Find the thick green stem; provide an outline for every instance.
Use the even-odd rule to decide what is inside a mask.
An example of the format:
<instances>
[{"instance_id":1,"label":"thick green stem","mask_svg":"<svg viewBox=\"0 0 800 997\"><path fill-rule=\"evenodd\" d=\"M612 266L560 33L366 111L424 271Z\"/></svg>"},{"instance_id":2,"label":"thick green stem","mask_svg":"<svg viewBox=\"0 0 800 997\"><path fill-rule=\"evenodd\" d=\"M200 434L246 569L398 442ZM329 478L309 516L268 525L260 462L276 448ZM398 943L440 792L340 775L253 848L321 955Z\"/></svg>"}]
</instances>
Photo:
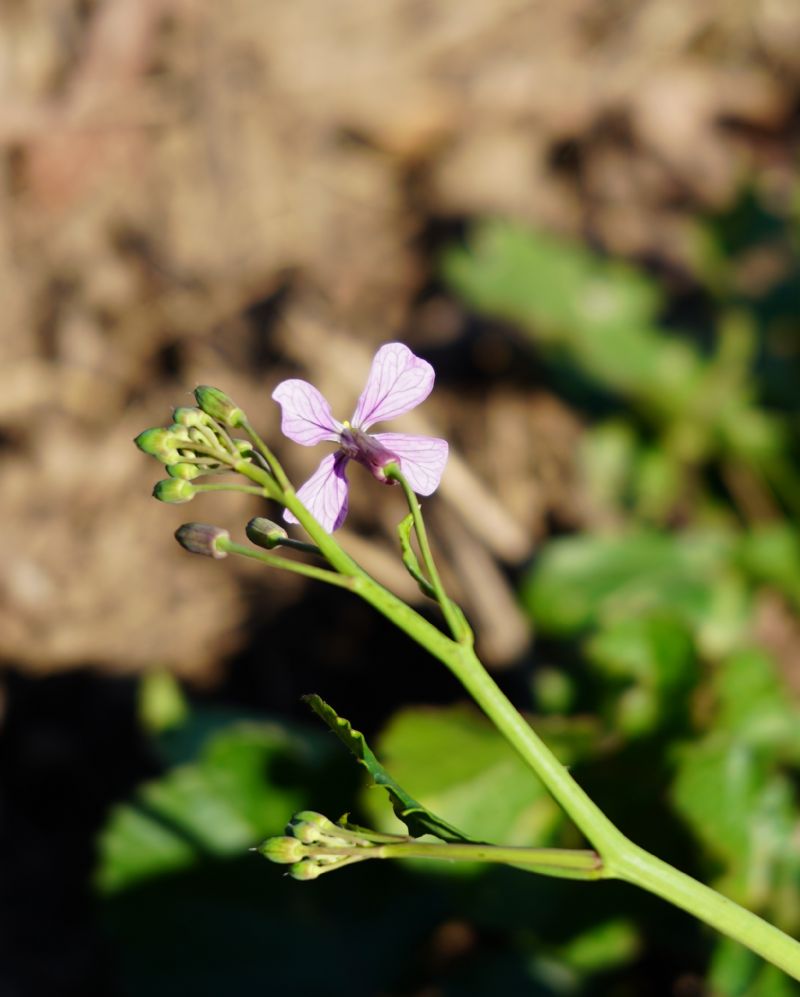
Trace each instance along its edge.
<instances>
[{"instance_id":1,"label":"thick green stem","mask_svg":"<svg viewBox=\"0 0 800 997\"><path fill-rule=\"evenodd\" d=\"M251 430L246 426L273 470L274 478L246 461L235 468L265 488L270 494L292 511L332 567L345 576L337 581L355 592L448 667L519 754L523 758L601 856L601 866L595 878L617 878L647 890L685 910L754 951L800 981L800 943L757 916L643 850L626 838L594 803L533 730L491 678L468 643L450 639L399 598L375 581L328 535L299 501L276 459ZM453 634L459 633L457 620L451 619L445 607L452 607L435 569L416 497L411 493L410 505L423 558ZM286 559L244 548L237 552L277 565ZM302 564L302 573L331 582L334 573ZM293 571L301 567L295 562L287 561Z\"/></svg>"},{"instance_id":2,"label":"thick green stem","mask_svg":"<svg viewBox=\"0 0 800 997\"><path fill-rule=\"evenodd\" d=\"M350 857L388 859L428 859L437 861L494 863L512 866L521 870L554 877L593 881L604 878L605 874L598 853L588 850L511 847L475 844L434 843L410 840L377 845L372 847L356 846L349 848L330 848L310 846L308 855L315 858L342 855Z\"/></svg>"},{"instance_id":3,"label":"thick green stem","mask_svg":"<svg viewBox=\"0 0 800 997\"><path fill-rule=\"evenodd\" d=\"M626 841L625 847L611 857L603 856L611 872L619 879L640 887L664 899L740 943L776 966L793 978L800 980L800 943L767 921L630 842Z\"/></svg>"},{"instance_id":4,"label":"thick green stem","mask_svg":"<svg viewBox=\"0 0 800 997\"><path fill-rule=\"evenodd\" d=\"M487 845L430 843L413 841L409 843L381 845L376 848L378 858L422 858L438 860L500 863L536 873L571 879L592 880L603 878L604 873L599 855L595 852L587 850L519 848Z\"/></svg>"},{"instance_id":5,"label":"thick green stem","mask_svg":"<svg viewBox=\"0 0 800 997\"><path fill-rule=\"evenodd\" d=\"M481 708L539 778L556 800L596 849L605 857L605 852L618 847L627 840L576 782L566 767L562 765L495 683L471 648L459 646L448 665Z\"/></svg>"}]
</instances>

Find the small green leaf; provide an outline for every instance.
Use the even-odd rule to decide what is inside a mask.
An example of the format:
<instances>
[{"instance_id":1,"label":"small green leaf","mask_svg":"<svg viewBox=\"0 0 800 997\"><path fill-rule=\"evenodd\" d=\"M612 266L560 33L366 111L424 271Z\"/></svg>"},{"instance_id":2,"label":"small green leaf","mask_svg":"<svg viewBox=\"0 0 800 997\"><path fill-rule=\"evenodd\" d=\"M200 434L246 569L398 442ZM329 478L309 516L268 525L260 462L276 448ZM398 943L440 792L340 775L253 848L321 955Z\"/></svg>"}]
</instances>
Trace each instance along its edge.
<instances>
[{"instance_id":1,"label":"small green leaf","mask_svg":"<svg viewBox=\"0 0 800 997\"><path fill-rule=\"evenodd\" d=\"M409 513L398 525L397 529L401 547L402 559L404 565L411 576L417 582L422 593L432 599L436 599L436 593L430 582L426 579L421 569L416 553L411 544L411 534L414 524L413 514Z\"/></svg>"},{"instance_id":2,"label":"small green leaf","mask_svg":"<svg viewBox=\"0 0 800 997\"><path fill-rule=\"evenodd\" d=\"M309 705L366 769L375 785L383 787L389 795L395 814L406 826L413 836L431 834L447 842L476 842L477 839L471 838L428 810L407 793L385 770L367 744L363 734L353 728L349 721L338 716L334 710L317 695L303 697Z\"/></svg>"}]
</instances>

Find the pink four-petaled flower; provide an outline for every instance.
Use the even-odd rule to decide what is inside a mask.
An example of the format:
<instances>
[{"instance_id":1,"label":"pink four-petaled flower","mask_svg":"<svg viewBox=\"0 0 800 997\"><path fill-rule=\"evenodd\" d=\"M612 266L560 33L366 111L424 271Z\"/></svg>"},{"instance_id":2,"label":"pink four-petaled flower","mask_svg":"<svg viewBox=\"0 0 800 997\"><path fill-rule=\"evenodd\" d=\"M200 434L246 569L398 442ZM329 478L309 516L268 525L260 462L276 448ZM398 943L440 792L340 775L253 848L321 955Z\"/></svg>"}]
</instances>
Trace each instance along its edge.
<instances>
[{"instance_id":1,"label":"pink four-petaled flower","mask_svg":"<svg viewBox=\"0 0 800 997\"><path fill-rule=\"evenodd\" d=\"M319 391L305 380L292 379L281 382L271 395L282 407L282 432L295 442L308 447L327 440L339 444L336 452L325 457L314 474L298 491L298 498L328 532L336 531L347 515L349 483L345 473L348 462L353 459L367 468L378 480L389 484L384 468L395 461L412 488L419 495L429 495L437 488L448 456L448 443L440 439L397 433L367 433L372 425L404 414L420 404L430 393L434 380L434 369L401 343L389 343L380 348L374 358L368 379L351 420L340 422L333 417L329 403ZM289 523L297 523L296 519L287 509L283 516Z\"/></svg>"}]
</instances>

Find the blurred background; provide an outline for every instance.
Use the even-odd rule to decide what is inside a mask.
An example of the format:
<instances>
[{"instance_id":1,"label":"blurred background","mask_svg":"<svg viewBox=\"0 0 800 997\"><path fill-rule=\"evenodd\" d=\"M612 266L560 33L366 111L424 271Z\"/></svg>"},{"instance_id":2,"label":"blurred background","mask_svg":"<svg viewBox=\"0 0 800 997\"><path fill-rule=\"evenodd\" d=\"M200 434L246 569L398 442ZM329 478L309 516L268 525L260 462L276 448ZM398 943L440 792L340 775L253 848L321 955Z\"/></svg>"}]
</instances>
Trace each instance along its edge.
<instances>
[{"instance_id":1,"label":"blurred background","mask_svg":"<svg viewBox=\"0 0 800 997\"><path fill-rule=\"evenodd\" d=\"M244 496L198 499L190 509L158 505L148 495L160 471L129 442L144 427L166 424L197 383L212 383L235 397L300 482L321 456L283 443L271 391L286 376L304 377L323 389L340 418L351 412L377 345L398 338L436 366L435 393L403 426L450 439L452 455L440 490L424 507L447 582L475 626L486 665L610 816L638 842L796 934L800 928L800 469L797 464L800 355L800 8L791 0L383 0L228 0L5 0L0 6L0 515L3 555L0 561L0 995L10 997L304 994L437 997L496 994L787 997L797 985L660 902L623 886L571 884L503 870L359 866L298 885L248 850L303 807L390 828L390 807L299 700L318 691L365 733L394 776L415 796L473 835L507 843L577 845L580 838L441 668L353 599L245 564L189 558L171 537L186 518L220 524L240 538L247 518L267 510ZM344 545L385 583L416 604L420 597L400 565L394 534L402 502L355 469Z\"/></svg>"}]
</instances>

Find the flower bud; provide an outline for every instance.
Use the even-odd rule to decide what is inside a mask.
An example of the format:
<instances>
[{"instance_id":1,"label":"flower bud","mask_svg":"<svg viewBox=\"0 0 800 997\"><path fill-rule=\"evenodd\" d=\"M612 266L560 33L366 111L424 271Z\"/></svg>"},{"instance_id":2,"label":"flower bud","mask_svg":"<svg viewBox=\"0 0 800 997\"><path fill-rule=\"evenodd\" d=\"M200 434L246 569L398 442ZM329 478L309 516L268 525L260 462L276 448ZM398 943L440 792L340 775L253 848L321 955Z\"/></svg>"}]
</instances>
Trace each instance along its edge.
<instances>
[{"instance_id":1,"label":"flower bud","mask_svg":"<svg viewBox=\"0 0 800 997\"><path fill-rule=\"evenodd\" d=\"M172 477L190 481L198 477L207 472L205 468L194 463L180 462L182 463L173 464L167 467L167 473Z\"/></svg>"},{"instance_id":2,"label":"flower bud","mask_svg":"<svg viewBox=\"0 0 800 997\"><path fill-rule=\"evenodd\" d=\"M175 423L189 428L193 428L213 426L213 420L204 412L199 408L189 406L176 408L173 413L173 418Z\"/></svg>"},{"instance_id":3,"label":"flower bud","mask_svg":"<svg viewBox=\"0 0 800 997\"><path fill-rule=\"evenodd\" d=\"M314 862L306 860L295 863L289 868L288 873L293 879L300 881L309 881L318 878L325 870Z\"/></svg>"},{"instance_id":4,"label":"flower bud","mask_svg":"<svg viewBox=\"0 0 800 997\"><path fill-rule=\"evenodd\" d=\"M230 540L230 535L228 531L215 526L197 523L188 523L183 525L175 532L175 538L184 549L191 553L200 554L218 559L226 557L228 552L218 548L217 544L220 539Z\"/></svg>"},{"instance_id":5,"label":"flower bud","mask_svg":"<svg viewBox=\"0 0 800 997\"><path fill-rule=\"evenodd\" d=\"M265 841L257 848L258 852L270 861L281 864L299 863L304 857L306 849L302 842L292 837L275 837Z\"/></svg>"},{"instance_id":6,"label":"flower bud","mask_svg":"<svg viewBox=\"0 0 800 997\"><path fill-rule=\"evenodd\" d=\"M153 496L160 501L171 504L181 504L192 500L196 492L195 487L190 482L181 477L171 477L157 482L153 490Z\"/></svg>"},{"instance_id":7,"label":"flower bud","mask_svg":"<svg viewBox=\"0 0 800 997\"><path fill-rule=\"evenodd\" d=\"M181 458L177 448L178 440L170 430L163 427L158 427L145 430L134 439L136 446L145 453L154 457L166 465L170 465L179 462Z\"/></svg>"},{"instance_id":8,"label":"flower bud","mask_svg":"<svg viewBox=\"0 0 800 997\"><path fill-rule=\"evenodd\" d=\"M195 390L194 395L201 410L213 419L230 428L240 427L246 420L244 412L224 393L219 389L208 386L198 386Z\"/></svg>"},{"instance_id":9,"label":"flower bud","mask_svg":"<svg viewBox=\"0 0 800 997\"><path fill-rule=\"evenodd\" d=\"M306 844L320 843L325 846L334 847L342 847L352 844L348 839L342 836L342 829L320 813L309 811L302 811L295 814L287 825L285 830L287 834Z\"/></svg>"},{"instance_id":10,"label":"flower bud","mask_svg":"<svg viewBox=\"0 0 800 997\"><path fill-rule=\"evenodd\" d=\"M175 445L180 446L181 443L188 443L192 438L190 434L190 428L179 423L172 423L167 429L167 431L173 438Z\"/></svg>"},{"instance_id":11,"label":"flower bud","mask_svg":"<svg viewBox=\"0 0 800 997\"><path fill-rule=\"evenodd\" d=\"M311 824L290 822L285 829L287 833L292 835L295 839L304 844L313 844L319 842L324 836L322 831L318 828Z\"/></svg>"},{"instance_id":12,"label":"flower bud","mask_svg":"<svg viewBox=\"0 0 800 997\"><path fill-rule=\"evenodd\" d=\"M249 521L246 527L246 533L249 540L256 545L269 550L279 546L283 540L288 539L288 533L284 528L272 521L263 517L255 517Z\"/></svg>"}]
</instances>

